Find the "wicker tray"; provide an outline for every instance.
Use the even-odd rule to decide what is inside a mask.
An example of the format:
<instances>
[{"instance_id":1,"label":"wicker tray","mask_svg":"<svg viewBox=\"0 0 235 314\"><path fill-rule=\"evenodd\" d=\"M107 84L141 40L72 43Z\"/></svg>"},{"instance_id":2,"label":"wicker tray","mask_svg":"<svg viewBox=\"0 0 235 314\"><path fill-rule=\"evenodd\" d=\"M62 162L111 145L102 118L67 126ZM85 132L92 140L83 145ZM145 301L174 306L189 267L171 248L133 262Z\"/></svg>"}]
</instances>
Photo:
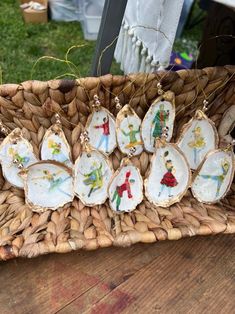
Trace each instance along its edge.
<instances>
[{"instance_id":1,"label":"wicker tray","mask_svg":"<svg viewBox=\"0 0 235 314\"><path fill-rule=\"evenodd\" d=\"M73 250L82 249L92 250L100 247L117 246L127 246L139 242L149 243L167 239L174 240L190 236L223 233L235 233L235 199L235 181L226 199L215 205L204 205L192 198L190 190L181 202L168 208L153 208L147 200L143 201L133 213L118 215L111 211L108 204L91 208L84 206L76 197L72 204L53 212L49 211L42 214L33 213L24 203L24 192L9 185L0 174L0 259L5 260L19 256L24 257L31 257L52 252L65 253ZM103 105L116 115L114 96L120 93L119 98L123 104L128 103L131 98L131 104L142 119L151 102L157 95L157 85L159 78L163 77L162 83L164 91L170 89L176 94L177 119L175 130L176 135L183 124L187 122L194 113L196 108L201 108L204 97L200 87L202 87L207 95L216 90L210 99L210 107L208 114L218 127L221 121L223 113L235 102L235 66L226 67L210 68L196 71L192 70L167 73L130 75L121 77L108 75L97 78L87 78L75 81L66 81L62 80L45 82L33 81L28 81L19 85L9 84L0 86L0 117L9 128L13 129L17 126L23 128L24 134L31 142L37 154L45 131L51 124L52 113L64 110L63 128L68 140L71 145L74 159L80 154L80 148L79 137L82 127L85 123L90 112L90 100L97 92ZM132 159L140 169L143 176L149 167L150 154L143 152L141 156ZM110 158L116 170L123 155L116 149ZM231 78L223 88L217 88Z\"/></svg>"}]
</instances>

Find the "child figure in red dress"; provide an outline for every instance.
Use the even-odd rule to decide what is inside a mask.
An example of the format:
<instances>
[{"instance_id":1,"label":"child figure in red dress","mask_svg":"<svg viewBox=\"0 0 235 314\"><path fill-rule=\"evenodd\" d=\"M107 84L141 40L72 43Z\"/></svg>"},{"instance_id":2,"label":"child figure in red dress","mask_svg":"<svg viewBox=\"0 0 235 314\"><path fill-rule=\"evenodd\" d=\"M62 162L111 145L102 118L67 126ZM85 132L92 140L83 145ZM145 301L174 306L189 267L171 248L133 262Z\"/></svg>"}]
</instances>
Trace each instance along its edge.
<instances>
[{"instance_id":1,"label":"child figure in red dress","mask_svg":"<svg viewBox=\"0 0 235 314\"><path fill-rule=\"evenodd\" d=\"M132 185L135 181L134 179L130 179L131 173L131 171L127 171L129 172L126 172L126 175L124 183L121 185L116 187L116 189L113 195L112 201L113 203L116 199L116 210L119 211L120 211L120 207L122 196L123 198L123 194L126 190L129 199L133 197L132 193L131 192L131 183Z\"/></svg>"},{"instance_id":2,"label":"child figure in red dress","mask_svg":"<svg viewBox=\"0 0 235 314\"><path fill-rule=\"evenodd\" d=\"M159 198L166 187L168 190L168 197L172 197L173 195L171 194L172 188L178 185L178 183L174 175L176 171L173 165L172 160L168 159L167 161L165 158L166 157L168 156L168 152L165 152L164 157L165 167L166 167L167 171L162 178L160 184L161 182L161 189L158 195Z\"/></svg>"},{"instance_id":3,"label":"child figure in red dress","mask_svg":"<svg viewBox=\"0 0 235 314\"><path fill-rule=\"evenodd\" d=\"M109 119L108 117L104 117L103 120L103 124L95 126L96 129L100 129L99 128L103 129L102 132L103 132L99 142L96 148L99 149L105 142L105 150L107 154L109 151L108 146L109 148L109 138L110 132L109 123Z\"/></svg>"}]
</instances>

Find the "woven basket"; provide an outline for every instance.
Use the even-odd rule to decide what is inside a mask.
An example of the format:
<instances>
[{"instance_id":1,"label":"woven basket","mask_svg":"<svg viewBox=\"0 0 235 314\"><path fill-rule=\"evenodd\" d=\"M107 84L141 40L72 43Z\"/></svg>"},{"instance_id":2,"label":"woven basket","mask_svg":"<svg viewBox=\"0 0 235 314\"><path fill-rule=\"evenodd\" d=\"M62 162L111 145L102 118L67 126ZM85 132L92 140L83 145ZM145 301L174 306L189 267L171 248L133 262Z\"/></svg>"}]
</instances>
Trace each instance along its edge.
<instances>
[{"instance_id":1,"label":"woven basket","mask_svg":"<svg viewBox=\"0 0 235 314\"><path fill-rule=\"evenodd\" d=\"M149 243L167 239L174 240L189 236L223 233L235 233L235 199L235 181L226 199L215 205L203 205L193 198L189 190L181 202L168 208L154 207L145 199L134 212L120 215L116 214L109 208L108 203L91 208L85 206L76 197L72 203L56 211L48 211L42 214L34 213L25 204L23 191L13 187L0 175L0 259L4 260L19 256L24 257L31 257L52 252L63 253L79 249L93 250L100 247L117 246L127 246L139 242ZM31 141L37 155L39 152L40 144L46 130L53 122L53 113L63 110L64 114L62 119L63 129L71 146L74 161L81 151L79 136L90 112L92 98L97 92L103 105L116 115L114 95L118 95L122 104L130 103L142 119L157 94L157 82L163 77L162 84L165 91L169 89L175 93L177 115L175 131L175 136L181 127L192 117L195 112L196 108L201 108L204 97L201 88L209 95L215 91L210 98L210 104L208 114L218 127L226 110L235 103L235 67L229 66L216 68L208 68L201 70L184 70L179 72L151 74L147 75L143 74L124 76L114 76L108 75L97 78L87 78L75 81L58 80L46 82L28 81L19 85L9 84L0 86L0 117L9 128L13 129L17 126L23 129L24 136ZM143 151L141 156L133 158L133 163L139 167L143 176L147 172L151 155ZM123 156L116 150L110 157L115 169L117 169ZM218 88L223 84L223 88Z\"/></svg>"}]
</instances>

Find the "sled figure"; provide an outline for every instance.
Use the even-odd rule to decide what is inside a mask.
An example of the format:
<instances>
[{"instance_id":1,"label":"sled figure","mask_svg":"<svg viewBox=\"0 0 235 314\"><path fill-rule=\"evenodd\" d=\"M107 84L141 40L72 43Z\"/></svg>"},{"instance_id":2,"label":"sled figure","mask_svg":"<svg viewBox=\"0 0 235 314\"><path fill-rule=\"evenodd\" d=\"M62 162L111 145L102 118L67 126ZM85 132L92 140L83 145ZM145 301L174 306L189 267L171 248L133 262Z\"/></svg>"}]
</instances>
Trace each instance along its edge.
<instances>
[{"instance_id":1,"label":"sled figure","mask_svg":"<svg viewBox=\"0 0 235 314\"><path fill-rule=\"evenodd\" d=\"M133 198L133 196L131 192L131 183L132 185L135 181L134 179L130 179L131 173L131 171L127 171L126 174L124 183L121 185L116 187L116 189L113 195L112 201L113 203L116 199L116 210L119 211L120 211L120 206L121 202L124 192L127 192L128 198Z\"/></svg>"},{"instance_id":2,"label":"sled figure","mask_svg":"<svg viewBox=\"0 0 235 314\"><path fill-rule=\"evenodd\" d=\"M126 145L125 148L129 148L134 147L138 145L142 145L142 141L138 140L137 138L137 134L141 133L140 132L140 128L136 130L134 130L134 128L133 124L129 124L129 126L128 124L129 132L125 132L124 130L121 130L124 136L129 137L129 144Z\"/></svg>"},{"instance_id":3,"label":"sled figure","mask_svg":"<svg viewBox=\"0 0 235 314\"><path fill-rule=\"evenodd\" d=\"M200 152L205 146L206 145L205 140L201 133L201 127L197 126L192 130L194 138L193 141L189 142L188 145L189 147L193 149L194 155L194 163L197 165L199 161L199 154Z\"/></svg>"},{"instance_id":4,"label":"sled figure","mask_svg":"<svg viewBox=\"0 0 235 314\"><path fill-rule=\"evenodd\" d=\"M164 104L160 104L159 109L156 113L152 122L152 136L154 139L154 146L155 144L156 138L161 138L161 137L163 133L163 129L167 127L167 123L169 119L169 114L170 114L169 110L165 110L164 108Z\"/></svg>"},{"instance_id":5,"label":"sled figure","mask_svg":"<svg viewBox=\"0 0 235 314\"><path fill-rule=\"evenodd\" d=\"M164 159L165 167L167 170L167 172L166 172L161 180L161 189L158 195L160 197L163 192L167 187L168 191L168 197L173 197L172 193L171 195L172 189L172 188L178 185L178 183L174 175L176 171L173 165L172 160L168 159L166 160L167 155L168 157L168 152L167 150L164 154Z\"/></svg>"},{"instance_id":6,"label":"sled figure","mask_svg":"<svg viewBox=\"0 0 235 314\"><path fill-rule=\"evenodd\" d=\"M104 143L105 147L105 150L107 154L109 151L109 138L110 132L109 121L109 117L107 116L103 118L103 123L101 125L97 125L93 127L97 129L101 128L102 130L102 135L98 144L96 148L99 149Z\"/></svg>"},{"instance_id":7,"label":"sled figure","mask_svg":"<svg viewBox=\"0 0 235 314\"><path fill-rule=\"evenodd\" d=\"M92 193L101 188L102 188L103 184L102 162L98 168L96 163L94 163L92 169L92 171L87 174L84 174L85 180L84 178L83 182L86 186L90 186L90 190L88 194L88 197L90 197Z\"/></svg>"},{"instance_id":8,"label":"sled figure","mask_svg":"<svg viewBox=\"0 0 235 314\"><path fill-rule=\"evenodd\" d=\"M203 178L206 179L210 179L216 182L217 184L216 193L216 197L218 197L220 192L221 187L230 168L229 162L226 160L222 162L221 167L222 173L219 175L199 175Z\"/></svg>"}]
</instances>

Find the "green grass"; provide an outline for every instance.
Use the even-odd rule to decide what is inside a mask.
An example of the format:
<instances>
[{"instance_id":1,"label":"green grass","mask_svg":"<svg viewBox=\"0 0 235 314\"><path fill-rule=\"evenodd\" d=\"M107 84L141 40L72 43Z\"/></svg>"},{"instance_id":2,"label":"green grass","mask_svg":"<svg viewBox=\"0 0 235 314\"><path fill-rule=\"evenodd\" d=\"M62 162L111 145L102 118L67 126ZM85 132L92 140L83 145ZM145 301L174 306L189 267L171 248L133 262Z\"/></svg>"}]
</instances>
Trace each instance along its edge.
<instances>
[{"instance_id":1,"label":"green grass","mask_svg":"<svg viewBox=\"0 0 235 314\"><path fill-rule=\"evenodd\" d=\"M78 70L74 68L76 76L85 76L89 75L95 44L94 42L84 40L80 24L77 22L50 22L46 24L24 24L17 1L13 0L2 0L0 3L0 37L1 41L0 52L0 64L2 71L3 83L7 82L16 83L31 79L31 74L33 66L37 59L45 55L63 59L69 46L86 44L84 47L72 50L69 56L69 60L76 64ZM34 69L32 79L45 80L53 79L58 76L71 71L65 63L58 62L51 60L41 60Z\"/></svg>"},{"instance_id":2,"label":"green grass","mask_svg":"<svg viewBox=\"0 0 235 314\"><path fill-rule=\"evenodd\" d=\"M41 57L46 55L57 58L64 59L67 50L74 45L86 45L81 48L73 49L69 55L69 60L75 64L77 68L73 68L73 73L77 76L88 76L90 73L91 65L95 47L95 42L84 40L81 25L77 22L57 22L51 21L46 24L24 24L21 14L18 1L14 0L0 0L0 37L1 41L0 50L0 73L2 70L2 83L18 83L29 79L46 80L52 79L71 71L65 63L59 62L52 60L42 60L34 67L35 62ZM191 52L192 48L196 46L201 32L201 25L189 31L185 31L181 39L175 42L174 49L181 52L185 50ZM118 65L114 63L111 70L113 74L121 73ZM196 11L198 10L196 5Z\"/></svg>"}]
</instances>

